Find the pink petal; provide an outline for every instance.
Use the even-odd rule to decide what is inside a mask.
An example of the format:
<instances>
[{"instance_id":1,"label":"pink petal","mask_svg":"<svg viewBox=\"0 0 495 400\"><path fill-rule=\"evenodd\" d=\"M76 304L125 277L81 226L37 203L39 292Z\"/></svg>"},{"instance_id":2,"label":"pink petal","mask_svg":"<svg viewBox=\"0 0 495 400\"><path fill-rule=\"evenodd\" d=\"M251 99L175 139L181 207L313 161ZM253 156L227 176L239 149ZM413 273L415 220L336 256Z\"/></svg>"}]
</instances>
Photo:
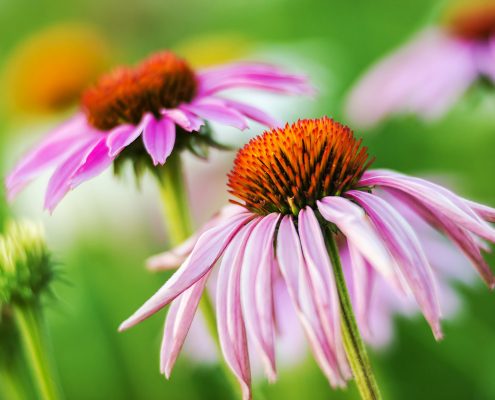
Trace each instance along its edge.
<instances>
[{"instance_id":1,"label":"pink petal","mask_svg":"<svg viewBox=\"0 0 495 400\"><path fill-rule=\"evenodd\" d=\"M274 234L278 219L278 214L271 214L262 218L253 230L246 245L246 253L251 257L245 257L243 261L241 279L241 302L247 330L255 343L265 367L266 375L270 381L274 381L276 377L274 339L273 312L272 281L272 263L274 258L273 249Z\"/></svg>"},{"instance_id":2,"label":"pink petal","mask_svg":"<svg viewBox=\"0 0 495 400\"><path fill-rule=\"evenodd\" d=\"M166 117L156 120L153 116L144 127L143 136L143 140L145 148L150 155L155 166L159 164L163 165L173 149L175 142L176 135L174 122Z\"/></svg>"},{"instance_id":3,"label":"pink petal","mask_svg":"<svg viewBox=\"0 0 495 400\"><path fill-rule=\"evenodd\" d=\"M229 107L237 111L246 117L251 119L259 123L268 127L274 127L281 126L281 123L273 118L269 115L263 111L255 107L239 102L231 100L224 100L224 103Z\"/></svg>"},{"instance_id":4,"label":"pink petal","mask_svg":"<svg viewBox=\"0 0 495 400\"><path fill-rule=\"evenodd\" d=\"M490 241L495 242L495 230L487 224L466 204L464 200L448 190L431 182L421 179L399 174L391 171L381 170L367 172L359 184L366 186L371 186L375 185L389 187L408 194L430 209L441 214L474 233Z\"/></svg>"},{"instance_id":5,"label":"pink petal","mask_svg":"<svg viewBox=\"0 0 495 400\"><path fill-rule=\"evenodd\" d=\"M243 130L248 127L246 120L242 114L235 110L227 107L223 104L205 100L206 101L200 101L190 104L185 104L181 106L181 109L185 110L197 115L202 118L215 122L231 126Z\"/></svg>"},{"instance_id":6,"label":"pink petal","mask_svg":"<svg viewBox=\"0 0 495 400\"><path fill-rule=\"evenodd\" d=\"M344 198L336 196L329 196L317 202L318 208L323 217L337 226L347 238L361 253L370 263L370 264L392 282L396 281L396 274L394 270L394 264L382 241L377 235L362 208Z\"/></svg>"},{"instance_id":7,"label":"pink petal","mask_svg":"<svg viewBox=\"0 0 495 400\"><path fill-rule=\"evenodd\" d=\"M45 195L44 207L51 212L71 188L71 179L73 175L78 169L84 163L94 147L99 143L98 137L87 140L68 156L66 160L58 166L50 178Z\"/></svg>"},{"instance_id":8,"label":"pink petal","mask_svg":"<svg viewBox=\"0 0 495 400\"><path fill-rule=\"evenodd\" d=\"M304 257L314 293L314 297L318 312L327 340L335 354L343 376L348 379L351 375L344 349L340 323L340 304L336 287L332 268L320 226L313 211L310 207L307 207L300 211L298 218L298 229Z\"/></svg>"},{"instance_id":9,"label":"pink petal","mask_svg":"<svg viewBox=\"0 0 495 400\"><path fill-rule=\"evenodd\" d=\"M441 339L440 314L436 284L430 264L414 231L404 218L391 206L385 201L374 195L358 191L348 191L348 195L360 203L375 225L378 232L396 259L397 264L411 289L423 313L430 324L437 339Z\"/></svg>"},{"instance_id":10,"label":"pink petal","mask_svg":"<svg viewBox=\"0 0 495 400\"><path fill-rule=\"evenodd\" d=\"M222 352L226 361L241 385L243 396L246 400L251 398L251 375L246 330L242 313L240 287L240 283L243 260L245 256L246 244L253 229L261 219L255 219L242 228L238 235L234 238L223 256L218 276L217 287L217 325Z\"/></svg>"},{"instance_id":11,"label":"pink petal","mask_svg":"<svg viewBox=\"0 0 495 400\"><path fill-rule=\"evenodd\" d=\"M83 145L88 139L92 137L93 132L88 127L84 115L78 114L58 127L30 152L26 154L10 173L5 181L9 199L12 200L15 196L25 185L38 176L46 169L54 165L65 157L76 148Z\"/></svg>"},{"instance_id":12,"label":"pink petal","mask_svg":"<svg viewBox=\"0 0 495 400\"><path fill-rule=\"evenodd\" d=\"M120 125L113 129L108 133L107 141L107 145L109 149L109 155L113 157L118 155L122 150L136 140L141 134L146 126L153 117L149 113L143 117L143 118L140 124L136 126L128 124Z\"/></svg>"},{"instance_id":13,"label":"pink petal","mask_svg":"<svg viewBox=\"0 0 495 400\"><path fill-rule=\"evenodd\" d=\"M217 261L232 239L243 225L247 222L244 215L232 217L213 228L203 233L199 239L195 247L187 259L165 284L129 318L120 325L119 330L122 331L129 328L154 314L191 286L207 273Z\"/></svg>"},{"instance_id":14,"label":"pink petal","mask_svg":"<svg viewBox=\"0 0 495 400\"><path fill-rule=\"evenodd\" d=\"M166 319L161 349L160 364L160 371L169 379L173 367L181 350L197 310L198 306L200 300L210 273L207 273L188 289L175 299L172 303Z\"/></svg>"},{"instance_id":15,"label":"pink petal","mask_svg":"<svg viewBox=\"0 0 495 400\"><path fill-rule=\"evenodd\" d=\"M277 240L277 246L276 255L279 266L290 296L296 310L299 319L304 329L316 361L332 386L344 386L345 382L341 376L339 366L336 360L335 355L326 340L322 325L317 315L317 311L312 294L312 286L308 275L307 268L302 252L300 241L291 217L285 216L280 223Z\"/></svg>"},{"instance_id":16,"label":"pink petal","mask_svg":"<svg viewBox=\"0 0 495 400\"><path fill-rule=\"evenodd\" d=\"M491 222L495 222L495 208L494 208L478 203L469 200L465 200L467 205L483 219L486 221Z\"/></svg>"},{"instance_id":17,"label":"pink petal","mask_svg":"<svg viewBox=\"0 0 495 400\"><path fill-rule=\"evenodd\" d=\"M169 119L173 121L182 128L188 132L199 131L202 125L204 125L204 121L202 119L198 118L186 110L182 110L179 106L179 108L170 110L163 110L161 113Z\"/></svg>"},{"instance_id":18,"label":"pink petal","mask_svg":"<svg viewBox=\"0 0 495 400\"><path fill-rule=\"evenodd\" d=\"M103 136L92 150L87 156L83 164L79 167L70 180L70 186L72 190L83 182L92 178L100 174L113 163L114 157L109 156L109 150L106 143L106 138Z\"/></svg>"}]
</instances>

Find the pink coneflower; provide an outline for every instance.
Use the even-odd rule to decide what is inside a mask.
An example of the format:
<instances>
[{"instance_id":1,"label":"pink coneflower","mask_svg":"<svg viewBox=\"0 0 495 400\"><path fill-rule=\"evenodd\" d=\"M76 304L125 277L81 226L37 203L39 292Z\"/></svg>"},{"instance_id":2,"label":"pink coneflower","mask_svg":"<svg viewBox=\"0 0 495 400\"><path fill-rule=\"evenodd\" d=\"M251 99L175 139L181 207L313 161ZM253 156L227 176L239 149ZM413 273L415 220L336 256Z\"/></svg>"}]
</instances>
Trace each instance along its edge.
<instances>
[{"instance_id":1,"label":"pink coneflower","mask_svg":"<svg viewBox=\"0 0 495 400\"><path fill-rule=\"evenodd\" d=\"M276 122L263 111L250 105L221 97L219 93L227 89L240 88L250 88L281 93L304 94L311 90L304 77L285 73L270 65L245 63L230 64L195 72L185 61L171 52L165 51L152 56L133 68L123 67L106 76L82 95L80 112L56 129L31 152L24 156L8 177L6 181L9 197L15 196L26 184L48 168L55 168L48 185L45 198L45 208L52 210L68 191L105 170L117 159L128 157L134 160L149 155L154 166L163 165L175 148L192 148L196 142L204 138L206 144L212 143L209 134L202 134L207 120L243 129L247 128L247 120L251 119L267 126L275 126Z\"/></svg>"},{"instance_id":2,"label":"pink coneflower","mask_svg":"<svg viewBox=\"0 0 495 400\"><path fill-rule=\"evenodd\" d=\"M493 84L495 80L495 3L491 0L464 0L460 5L450 9L440 26L428 28L417 35L405 46L376 64L353 88L348 99L347 112L353 122L362 126L371 126L394 114L412 113L427 119L434 119L442 115L478 80L485 79Z\"/></svg>"},{"instance_id":3,"label":"pink coneflower","mask_svg":"<svg viewBox=\"0 0 495 400\"><path fill-rule=\"evenodd\" d=\"M274 285L282 280L286 286L316 361L332 386L344 386L353 374L364 398L380 398L353 313L360 327L366 326L367 307L374 295L368 290L372 275L378 275L386 284L381 290L393 289L405 297L412 294L438 340L442 337L436 278L423 247L423 237L419 236L399 207L405 207L447 237L465 253L490 287L494 287L495 279L480 253L487 248L483 240L495 241L495 230L485 222L495 220L495 209L466 200L431 182L385 170L368 170L372 160L350 129L328 118L301 121L268 131L250 141L237 155L228 184L235 203L211 222L210 226L175 252L177 259L189 254L176 273L133 315L120 326L123 331L152 315L171 302L171 307L166 321L161 361L168 375L184 341L207 281L217 263L216 314L220 342L225 360L242 385L244 399L250 398L250 364L247 345L249 338L263 362L269 380L276 379L275 350L276 334L274 308ZM355 313L352 308L347 286L354 295ZM345 262L344 270L340 262L340 253Z\"/></svg>"}]
</instances>

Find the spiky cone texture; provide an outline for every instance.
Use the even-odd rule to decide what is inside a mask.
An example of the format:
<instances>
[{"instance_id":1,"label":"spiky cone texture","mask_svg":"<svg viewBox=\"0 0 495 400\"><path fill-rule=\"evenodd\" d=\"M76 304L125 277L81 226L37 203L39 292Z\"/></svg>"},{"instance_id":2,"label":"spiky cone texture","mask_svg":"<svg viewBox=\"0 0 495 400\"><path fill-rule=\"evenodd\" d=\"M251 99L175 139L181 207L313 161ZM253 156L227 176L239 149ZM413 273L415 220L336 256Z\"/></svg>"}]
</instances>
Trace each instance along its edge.
<instances>
[{"instance_id":1,"label":"spiky cone texture","mask_svg":"<svg viewBox=\"0 0 495 400\"><path fill-rule=\"evenodd\" d=\"M202 230L168 256L165 264L185 258L176 273L119 328L125 330L149 317L171 303L165 326L161 354L161 371L168 377L184 342L206 283L216 269L216 308L219 337L225 359L242 386L244 399L251 399L251 379L248 342L263 361L268 380L276 379L275 347L276 335L274 308L275 285L285 284L316 361L332 386L341 388L352 377L342 338L340 326L341 309L326 243L329 238L336 240L344 268L346 285L349 290L361 333L365 338L372 330L370 323L380 308L371 306L390 292L404 298L413 298L430 325L437 340L442 338L437 288L439 275L435 275L425 249L425 236L420 236L414 218L442 233L465 254L490 288L494 288L495 280L481 253L487 249L486 241L495 242L495 229L487 223L495 221L495 209L465 199L434 183L388 170L368 170L370 161L366 151L348 128L329 118L301 120L284 128L270 130L250 141L238 154L229 177L229 189L237 199ZM380 281L378 295L374 290Z\"/></svg>"}]
</instances>

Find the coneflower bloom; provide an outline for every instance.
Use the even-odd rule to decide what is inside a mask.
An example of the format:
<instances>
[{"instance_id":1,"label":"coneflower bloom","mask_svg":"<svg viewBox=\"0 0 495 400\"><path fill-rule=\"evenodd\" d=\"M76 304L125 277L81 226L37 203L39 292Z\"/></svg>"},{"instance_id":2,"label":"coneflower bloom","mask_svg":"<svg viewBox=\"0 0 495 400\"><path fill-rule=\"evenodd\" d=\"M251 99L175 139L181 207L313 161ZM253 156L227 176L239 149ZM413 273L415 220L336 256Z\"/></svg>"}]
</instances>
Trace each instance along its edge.
<instances>
[{"instance_id":1,"label":"coneflower bloom","mask_svg":"<svg viewBox=\"0 0 495 400\"><path fill-rule=\"evenodd\" d=\"M465 0L448 11L442 23L435 27L430 27L419 33L406 45L379 62L366 73L351 91L347 104L347 112L353 123L363 126L372 126L391 115L409 113L418 115L424 119L434 119L439 117L451 108L475 82L485 80L493 84L495 79L495 4L492 0Z\"/></svg>"},{"instance_id":2,"label":"coneflower bloom","mask_svg":"<svg viewBox=\"0 0 495 400\"><path fill-rule=\"evenodd\" d=\"M31 152L24 156L7 178L6 183L10 199L27 184L48 168L55 167L45 195L45 208L52 210L68 191L105 170L118 158L127 157L134 159L149 156L154 166L163 165L175 148L191 148L193 140L200 141L206 120L245 129L248 118L268 126L273 126L277 123L262 110L247 104L222 97L218 94L226 89L249 88L280 93L304 94L312 91L304 77L285 73L271 65L246 63L229 64L195 72L185 61L171 52L165 51L152 56L133 68L123 67L103 77L82 95L80 111L68 121L56 129ZM206 137L207 145L212 138Z\"/></svg>"},{"instance_id":3,"label":"coneflower bloom","mask_svg":"<svg viewBox=\"0 0 495 400\"><path fill-rule=\"evenodd\" d=\"M367 308L373 297L370 287L374 275L385 283L382 291L391 290L414 298L438 340L442 337L436 276L424 249L423 239L408 221L407 213L399 211L404 207L447 237L466 254L491 289L495 286L495 280L481 253L488 248L485 241L495 242L495 230L486 221L495 221L495 209L465 199L434 183L387 170L368 170L372 160L349 128L327 117L313 120L302 120L282 128L274 128L253 139L238 153L228 180L229 192L238 199L203 230L174 254L180 259L185 253L189 254L177 271L140 309L121 325L121 331L137 324L171 303L165 326L161 357L162 369L168 375L184 341L206 284L216 265L216 315L220 342L225 359L242 386L244 399L250 398L250 361L248 355L248 339L263 361L269 380L276 379L275 351L276 331L274 309L275 284L284 282L316 360L332 386L344 386L353 373L359 381L349 350L348 326L352 325L346 299L350 297L340 283L349 288L360 328L365 327L371 311ZM340 266L339 253L345 265Z\"/></svg>"}]
</instances>

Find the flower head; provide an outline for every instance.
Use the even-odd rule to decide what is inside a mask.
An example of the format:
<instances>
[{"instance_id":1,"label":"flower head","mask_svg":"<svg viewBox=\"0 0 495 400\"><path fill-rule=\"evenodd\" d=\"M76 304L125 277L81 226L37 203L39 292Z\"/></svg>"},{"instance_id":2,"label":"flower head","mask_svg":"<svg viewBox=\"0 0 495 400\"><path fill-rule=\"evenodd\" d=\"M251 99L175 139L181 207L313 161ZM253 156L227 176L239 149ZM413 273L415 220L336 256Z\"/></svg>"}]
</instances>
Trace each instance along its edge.
<instances>
[{"instance_id":1,"label":"flower head","mask_svg":"<svg viewBox=\"0 0 495 400\"><path fill-rule=\"evenodd\" d=\"M409 215L413 214L446 236L465 253L490 287L494 287L495 279L481 254L487 248L484 240L495 242L495 231L486 221L495 221L495 210L467 200L434 183L386 170L369 170L368 155L349 129L328 118L299 121L282 129L273 129L248 143L239 153L229 179L230 192L238 197L237 204L227 207L201 231L172 254L152 260L153 265L185 260L175 274L133 315L120 326L126 329L149 317L171 302L171 307L166 319L161 358L162 370L168 377L184 341L207 281L217 263L216 312L219 335L224 357L241 384L245 399L251 398L248 337L264 364L267 377L272 380L276 377L275 351L277 314L273 307L276 285L284 284L316 360L332 386L344 386L351 375L340 327L341 308L327 247L329 238L336 241L344 265L345 279L363 336L373 332L371 321L385 307L391 308L390 292L403 299L413 298L431 326L436 339L441 339L440 310L436 286L438 277L431 267L424 237L420 235Z\"/></svg>"},{"instance_id":2,"label":"flower head","mask_svg":"<svg viewBox=\"0 0 495 400\"><path fill-rule=\"evenodd\" d=\"M28 222L10 222L7 227L5 236L0 237L0 310L12 303L30 303L38 300L41 293L46 292L55 274L53 261L45 243L43 231L40 227Z\"/></svg>"},{"instance_id":3,"label":"flower head","mask_svg":"<svg viewBox=\"0 0 495 400\"><path fill-rule=\"evenodd\" d=\"M311 91L306 79L300 76L287 74L270 65L242 63L222 66L199 71L193 70L186 61L169 51L153 55L135 67L123 67L101 78L95 85L84 92L81 99L81 110L75 116L55 130L32 151L25 156L9 175L6 182L8 193L11 198L29 182L47 168L55 167L46 192L45 207L51 211L68 191L100 173L112 164L129 158L136 162L147 162L152 168L164 164L172 151L188 148L194 152L198 142L209 145L215 145L208 129L207 121L233 126L241 130L247 128L247 120L251 119L267 126L276 126L277 122L257 107L218 96L221 91L236 88L251 88L280 93L304 94Z\"/></svg>"},{"instance_id":4,"label":"flower head","mask_svg":"<svg viewBox=\"0 0 495 400\"><path fill-rule=\"evenodd\" d=\"M447 10L444 18L436 27L428 28L416 35L409 43L377 63L362 77L351 91L347 104L347 111L353 122L362 126L372 126L392 115L410 113L418 115L426 120L440 117L452 107L470 87L478 81L495 83L495 65L492 61L495 57L495 4L490 0L463 0L458 4Z\"/></svg>"}]
</instances>

